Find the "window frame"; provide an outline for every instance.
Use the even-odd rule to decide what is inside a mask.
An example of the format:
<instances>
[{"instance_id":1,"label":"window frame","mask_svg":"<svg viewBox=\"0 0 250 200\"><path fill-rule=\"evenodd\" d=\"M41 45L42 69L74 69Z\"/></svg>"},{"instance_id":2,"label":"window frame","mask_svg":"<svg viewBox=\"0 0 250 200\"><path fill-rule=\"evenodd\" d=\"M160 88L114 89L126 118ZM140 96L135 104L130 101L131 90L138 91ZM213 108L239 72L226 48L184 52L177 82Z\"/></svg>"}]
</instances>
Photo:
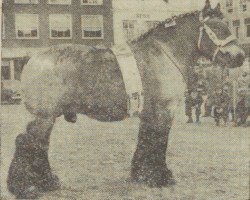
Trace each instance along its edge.
<instances>
[{"instance_id":1,"label":"window frame","mask_svg":"<svg viewBox=\"0 0 250 200\"><path fill-rule=\"evenodd\" d=\"M239 7L241 12L246 12L247 10L247 1L245 0L240 0L239 3Z\"/></svg>"},{"instance_id":2,"label":"window frame","mask_svg":"<svg viewBox=\"0 0 250 200\"><path fill-rule=\"evenodd\" d=\"M233 28L233 32L237 39L241 38L240 37L240 28L241 24L240 20L233 20L232 23Z\"/></svg>"},{"instance_id":3,"label":"window frame","mask_svg":"<svg viewBox=\"0 0 250 200\"><path fill-rule=\"evenodd\" d=\"M240 26L234 26L235 30L235 36L238 40L240 37Z\"/></svg>"},{"instance_id":4,"label":"window frame","mask_svg":"<svg viewBox=\"0 0 250 200\"><path fill-rule=\"evenodd\" d=\"M148 30L156 28L161 22L161 21L154 20L150 21L148 21L150 20L146 21L146 23ZM151 27L148 26L151 25Z\"/></svg>"},{"instance_id":5,"label":"window frame","mask_svg":"<svg viewBox=\"0 0 250 200\"><path fill-rule=\"evenodd\" d=\"M5 22L5 16L3 12L2 14L2 20L1 24L2 22L1 26L2 30L1 28L1 35L2 33L1 37L2 39L6 39L6 29L5 25L6 27Z\"/></svg>"},{"instance_id":6,"label":"window frame","mask_svg":"<svg viewBox=\"0 0 250 200\"><path fill-rule=\"evenodd\" d=\"M52 0L48 0L48 4L53 5L71 5L72 4L72 0L68 0L71 2L69 3L54 3L50 1Z\"/></svg>"},{"instance_id":7,"label":"window frame","mask_svg":"<svg viewBox=\"0 0 250 200\"><path fill-rule=\"evenodd\" d=\"M101 1L101 3L96 3L98 4L94 3L83 3L83 0L79 0L81 1L81 5L87 5L98 6L103 5L103 0L97 0L98 2Z\"/></svg>"},{"instance_id":8,"label":"window frame","mask_svg":"<svg viewBox=\"0 0 250 200\"><path fill-rule=\"evenodd\" d=\"M15 2L18 0L15 0L14 3L17 4L39 4L39 0L32 0L37 2L34 3L30 2ZM26 0L29 1L33 1L31 0Z\"/></svg>"},{"instance_id":9,"label":"window frame","mask_svg":"<svg viewBox=\"0 0 250 200\"><path fill-rule=\"evenodd\" d=\"M246 38L250 38L250 17L244 19L245 28L246 32L245 31L246 36L245 34ZM249 29L249 33L248 31Z\"/></svg>"},{"instance_id":10,"label":"window frame","mask_svg":"<svg viewBox=\"0 0 250 200\"><path fill-rule=\"evenodd\" d=\"M49 39L56 40L60 40L60 39L65 40L69 39L68 40L72 39L73 32L73 28L72 15L67 13L63 14L49 14ZM51 30L52 32L51 21L51 17L56 15L64 15L68 16L66 15L70 16L70 37L52 37L52 33Z\"/></svg>"},{"instance_id":11,"label":"window frame","mask_svg":"<svg viewBox=\"0 0 250 200\"><path fill-rule=\"evenodd\" d=\"M135 39L135 38L137 35L137 28L139 28L135 25L138 25L138 21L136 20L122 20L122 26L123 36L126 38L123 38L127 41L130 41L134 39ZM127 33L130 32L131 29L133 32L132 38L127 37L131 34ZM124 28L124 23L127 23L128 24L127 29L125 26ZM133 22L133 28L131 28L131 24L129 23ZM126 33L123 32L126 30Z\"/></svg>"},{"instance_id":12,"label":"window frame","mask_svg":"<svg viewBox=\"0 0 250 200\"><path fill-rule=\"evenodd\" d=\"M40 38L39 27L39 14L27 13L15 13L15 31L16 39L27 40L33 40L38 39ZM36 16L37 24L37 37L19 37L18 35L18 31L16 17L18 15L28 15L26 16L31 15Z\"/></svg>"},{"instance_id":13,"label":"window frame","mask_svg":"<svg viewBox=\"0 0 250 200\"><path fill-rule=\"evenodd\" d=\"M2 61L1 68L1 77L2 79L0 80L5 81L11 80L11 72L10 65L10 61L6 61L5 60L3 63ZM6 79L5 75L6 75L4 72L3 74L4 68L7 68L8 73L7 71L7 73L8 78ZM9 64L7 66L6 63L6 62ZM4 63L5 63L5 65L3 64Z\"/></svg>"},{"instance_id":14,"label":"window frame","mask_svg":"<svg viewBox=\"0 0 250 200\"><path fill-rule=\"evenodd\" d=\"M234 11L234 7L233 9L234 4L233 0L226 0L226 7L225 5L227 13L233 13Z\"/></svg>"},{"instance_id":15,"label":"window frame","mask_svg":"<svg viewBox=\"0 0 250 200\"><path fill-rule=\"evenodd\" d=\"M86 40L91 39L96 39L94 40L98 39L96 40L100 39L104 39L104 24L103 15L81 15L81 25L82 35L82 39L88 39ZM83 26L83 20L82 20L84 16L89 16L93 17L91 16L101 17L102 25L101 26L101 30L102 36L100 37L84 37Z\"/></svg>"},{"instance_id":16,"label":"window frame","mask_svg":"<svg viewBox=\"0 0 250 200\"><path fill-rule=\"evenodd\" d=\"M246 24L246 38L250 38L250 23L248 24ZM248 33L248 31L249 31L249 32Z\"/></svg>"}]
</instances>

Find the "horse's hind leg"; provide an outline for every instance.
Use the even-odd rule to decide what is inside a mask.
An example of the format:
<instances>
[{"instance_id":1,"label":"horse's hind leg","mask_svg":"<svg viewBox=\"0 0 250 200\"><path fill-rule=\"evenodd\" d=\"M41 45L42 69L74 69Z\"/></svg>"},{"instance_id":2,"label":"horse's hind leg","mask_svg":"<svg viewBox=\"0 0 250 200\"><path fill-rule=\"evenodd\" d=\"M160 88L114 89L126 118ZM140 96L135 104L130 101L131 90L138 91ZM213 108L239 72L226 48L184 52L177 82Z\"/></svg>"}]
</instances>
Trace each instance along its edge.
<instances>
[{"instance_id":1,"label":"horse's hind leg","mask_svg":"<svg viewBox=\"0 0 250 200\"><path fill-rule=\"evenodd\" d=\"M139 132L137 148L133 158L132 163L131 176L134 181L144 182L150 186L159 187L170 184L173 184L174 182L171 171L167 168L166 161L166 151L168 142L168 138L171 125L173 120L172 113L167 109L169 102L165 100L153 100L148 108L145 108L143 113L142 113Z\"/></svg>"},{"instance_id":2,"label":"horse's hind leg","mask_svg":"<svg viewBox=\"0 0 250 200\"><path fill-rule=\"evenodd\" d=\"M51 170L48 158L49 139L53 126L55 122L55 118L38 118L28 124L26 129L26 133L18 135L16 139L16 150L11 164L9 170L8 178L7 182L9 191L13 193L17 198L29 199L36 198L39 192L58 189L60 185L57 177L51 173Z\"/></svg>"}]
</instances>

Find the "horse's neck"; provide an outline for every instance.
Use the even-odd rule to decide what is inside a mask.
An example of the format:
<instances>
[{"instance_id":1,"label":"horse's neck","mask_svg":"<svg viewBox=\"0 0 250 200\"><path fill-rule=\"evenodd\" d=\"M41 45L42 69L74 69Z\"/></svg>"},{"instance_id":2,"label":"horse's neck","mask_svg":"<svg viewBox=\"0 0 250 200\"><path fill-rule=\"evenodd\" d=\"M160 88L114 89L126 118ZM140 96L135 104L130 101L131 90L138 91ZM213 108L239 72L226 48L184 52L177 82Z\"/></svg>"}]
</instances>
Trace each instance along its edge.
<instances>
[{"instance_id":1,"label":"horse's neck","mask_svg":"<svg viewBox=\"0 0 250 200\"><path fill-rule=\"evenodd\" d=\"M196 63L200 55L197 48L198 41L199 35L199 23L197 17L193 17L189 20L190 19L185 20L179 24L177 24L174 32L167 35L163 35L155 33L150 36L144 40L138 40L138 42L134 44L135 55L139 50L140 54L146 54L153 49L157 48L159 51L159 53L165 54L166 59L173 67L177 67L183 76L185 80L187 80L189 68L196 65Z\"/></svg>"}]
</instances>

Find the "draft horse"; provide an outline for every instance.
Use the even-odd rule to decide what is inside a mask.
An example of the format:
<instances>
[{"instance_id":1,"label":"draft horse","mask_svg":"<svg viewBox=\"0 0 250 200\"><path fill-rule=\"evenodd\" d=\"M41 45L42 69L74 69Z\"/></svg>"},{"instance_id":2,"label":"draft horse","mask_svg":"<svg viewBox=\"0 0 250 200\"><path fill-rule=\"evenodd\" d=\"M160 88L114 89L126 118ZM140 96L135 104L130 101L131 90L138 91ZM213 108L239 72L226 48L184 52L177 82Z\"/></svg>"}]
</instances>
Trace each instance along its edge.
<instances>
[{"instance_id":1,"label":"draft horse","mask_svg":"<svg viewBox=\"0 0 250 200\"><path fill-rule=\"evenodd\" d=\"M64 115L65 120L69 122L75 122L78 114L83 114L97 120L109 122L122 120L128 117L127 96L122 76L116 56L110 49L103 49L81 45L63 45L49 48L32 57L24 68L22 76L22 82L24 86L24 102L28 111L34 115L34 120L27 124L26 132L17 136L15 154L9 169L7 184L9 191L19 198L36 198L39 193L58 189L60 185L59 178L52 173L48 158L49 140L52 129L57 117ZM242 49L232 35L223 19L219 4L213 9L208 0L203 10L174 17L163 22L129 44L136 60L142 82L144 94L144 102L143 109L139 117L140 123L137 147L132 160L131 175L132 180L141 182L153 187L161 187L169 184L173 181L173 176L166 163L166 153L171 126L174 116L174 109L179 100L184 94L185 85L181 85L183 76L186 80L190 66L195 66L196 62L200 56L204 56L219 65L226 67L238 67L242 65L245 56ZM169 26L174 21L175 25Z\"/></svg>"}]
</instances>

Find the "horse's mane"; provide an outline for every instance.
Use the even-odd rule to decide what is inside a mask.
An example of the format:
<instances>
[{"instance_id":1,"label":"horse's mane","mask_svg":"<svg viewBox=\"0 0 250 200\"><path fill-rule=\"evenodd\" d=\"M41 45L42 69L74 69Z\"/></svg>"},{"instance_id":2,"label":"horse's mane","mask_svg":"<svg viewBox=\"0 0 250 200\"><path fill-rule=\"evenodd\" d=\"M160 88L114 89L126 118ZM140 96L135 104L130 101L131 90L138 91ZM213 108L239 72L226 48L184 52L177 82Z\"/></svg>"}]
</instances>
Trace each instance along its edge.
<instances>
[{"instance_id":1,"label":"horse's mane","mask_svg":"<svg viewBox=\"0 0 250 200\"><path fill-rule=\"evenodd\" d=\"M170 23L175 22L180 19L190 16L195 16L199 14L200 14L201 11L196 10L196 11L189 12L184 14L176 15L173 16L159 23L157 26L150 29L149 30L138 37L134 39L131 41L129 42L132 43L132 44L137 42L143 39L145 39L145 38L153 33L153 31L160 27L165 26L165 25Z\"/></svg>"}]
</instances>

